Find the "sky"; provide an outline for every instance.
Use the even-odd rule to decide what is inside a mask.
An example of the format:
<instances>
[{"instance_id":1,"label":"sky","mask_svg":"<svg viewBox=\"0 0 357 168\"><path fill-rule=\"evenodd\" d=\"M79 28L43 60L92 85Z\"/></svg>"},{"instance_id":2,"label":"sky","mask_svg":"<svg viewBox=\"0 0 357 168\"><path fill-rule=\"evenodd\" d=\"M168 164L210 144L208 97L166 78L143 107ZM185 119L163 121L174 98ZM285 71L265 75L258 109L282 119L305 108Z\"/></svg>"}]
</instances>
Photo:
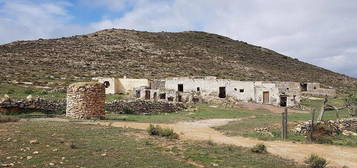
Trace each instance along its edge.
<instances>
[{"instance_id":1,"label":"sky","mask_svg":"<svg viewBox=\"0 0 357 168\"><path fill-rule=\"evenodd\" d=\"M41 38L56 38L89 33L108 28L119 28L158 32L164 31L169 32L190 31L190 30L214 33L267 48L291 57L325 68L357 78L357 0L351 0L227 0L0 0L0 45L18 40L33 40Z\"/></svg>"}]
</instances>

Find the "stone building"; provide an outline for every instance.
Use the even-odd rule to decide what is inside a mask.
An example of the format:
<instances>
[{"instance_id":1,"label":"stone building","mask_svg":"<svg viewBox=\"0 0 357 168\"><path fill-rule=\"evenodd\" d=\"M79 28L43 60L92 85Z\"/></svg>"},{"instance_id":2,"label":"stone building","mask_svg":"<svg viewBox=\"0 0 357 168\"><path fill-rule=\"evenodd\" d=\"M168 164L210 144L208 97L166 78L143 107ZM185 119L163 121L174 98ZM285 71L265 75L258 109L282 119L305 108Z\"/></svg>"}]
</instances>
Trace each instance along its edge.
<instances>
[{"instance_id":1,"label":"stone building","mask_svg":"<svg viewBox=\"0 0 357 168\"><path fill-rule=\"evenodd\" d=\"M286 82L252 81L240 81L225 79L218 79L212 76L206 76L204 77L178 77L162 79L152 80L149 86L143 86L135 88L133 92L133 96L139 99L159 101L193 102L210 99L232 99L236 101L249 102L253 102L261 104L269 104L277 106L289 107L299 105L302 95L321 96L335 96L337 92L333 89L326 89L320 88L320 84L312 83Z\"/></svg>"},{"instance_id":2,"label":"stone building","mask_svg":"<svg viewBox=\"0 0 357 168\"><path fill-rule=\"evenodd\" d=\"M101 83L105 83L107 86L106 90L105 88L105 93L108 94L127 94L132 92L134 88L145 86L143 87L149 87L149 80L147 79L134 79L126 78L125 76L122 78L105 78L101 77L97 78L93 78L93 80L95 80Z\"/></svg>"}]
</instances>

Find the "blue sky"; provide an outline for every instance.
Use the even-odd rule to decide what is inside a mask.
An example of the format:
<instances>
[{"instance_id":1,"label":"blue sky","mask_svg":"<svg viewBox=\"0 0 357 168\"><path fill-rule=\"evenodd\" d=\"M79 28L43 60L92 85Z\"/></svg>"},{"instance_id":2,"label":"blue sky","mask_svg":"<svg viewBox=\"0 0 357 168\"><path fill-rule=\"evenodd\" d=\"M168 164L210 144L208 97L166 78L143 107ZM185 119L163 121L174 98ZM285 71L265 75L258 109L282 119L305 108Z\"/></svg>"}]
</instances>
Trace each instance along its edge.
<instances>
[{"instance_id":1,"label":"blue sky","mask_svg":"<svg viewBox=\"0 0 357 168\"><path fill-rule=\"evenodd\" d=\"M357 77L357 37L356 33L357 27L357 1L353 0L338 1L334 0L268 0L154 0L0 0L0 45L17 40L31 40L41 38L54 38L79 34L85 34L107 28L120 28L150 31L181 31L194 30L210 32L230 37L230 38L269 48L286 55L329 69L352 76Z\"/></svg>"}]
</instances>

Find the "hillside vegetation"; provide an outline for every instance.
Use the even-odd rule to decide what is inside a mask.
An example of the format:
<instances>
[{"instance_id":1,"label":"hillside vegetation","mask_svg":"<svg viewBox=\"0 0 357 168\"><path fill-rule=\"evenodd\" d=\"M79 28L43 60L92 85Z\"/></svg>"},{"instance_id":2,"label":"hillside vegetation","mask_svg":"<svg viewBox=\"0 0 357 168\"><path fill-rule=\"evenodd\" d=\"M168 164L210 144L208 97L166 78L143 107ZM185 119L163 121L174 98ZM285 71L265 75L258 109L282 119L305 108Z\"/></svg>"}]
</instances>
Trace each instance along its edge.
<instances>
[{"instance_id":1,"label":"hillside vegetation","mask_svg":"<svg viewBox=\"0 0 357 168\"><path fill-rule=\"evenodd\" d=\"M207 75L239 80L274 80L308 82L319 82L326 86L336 87L343 91L347 91L357 87L356 79L340 74L282 55L271 50L249 44L218 35L201 32L188 32L172 33L162 32L156 33L117 29L109 29L86 35L81 35L65 38L29 41L19 41L0 46L0 81L31 81L38 85L57 85L64 81L68 82L82 80L100 76L110 76L117 77L125 75L134 78L160 78L176 76Z\"/></svg>"}]
</instances>

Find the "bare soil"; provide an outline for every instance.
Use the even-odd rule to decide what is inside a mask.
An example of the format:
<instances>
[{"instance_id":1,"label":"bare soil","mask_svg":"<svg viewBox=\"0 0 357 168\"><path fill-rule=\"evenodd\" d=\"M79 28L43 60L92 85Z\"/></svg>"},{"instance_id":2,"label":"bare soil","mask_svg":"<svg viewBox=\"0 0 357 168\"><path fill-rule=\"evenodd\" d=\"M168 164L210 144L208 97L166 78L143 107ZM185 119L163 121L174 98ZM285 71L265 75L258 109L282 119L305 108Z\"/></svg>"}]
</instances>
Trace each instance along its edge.
<instances>
[{"instance_id":1,"label":"bare soil","mask_svg":"<svg viewBox=\"0 0 357 168\"><path fill-rule=\"evenodd\" d=\"M243 120L241 119L211 119L207 120L202 120L191 122L179 122L175 124L154 124L167 128L171 128L180 135L180 139L185 140L211 141L218 144L224 144L235 145L245 147L251 147L259 143L264 143L267 147L268 152L275 155L302 163L310 154L316 154L327 159L330 166L341 167L345 166L352 167L357 167L357 148L351 147L338 146L318 144L306 144L281 141L264 141L255 139L236 136L234 137L229 137L218 131L217 131L211 127L221 126L227 124L232 121ZM106 126L141 129L143 130L147 129L150 123L121 122L89 121L78 122L84 124L92 124ZM50 121L67 121L64 119L58 120L54 119L50 119ZM42 122L47 119L41 119Z\"/></svg>"}]
</instances>

